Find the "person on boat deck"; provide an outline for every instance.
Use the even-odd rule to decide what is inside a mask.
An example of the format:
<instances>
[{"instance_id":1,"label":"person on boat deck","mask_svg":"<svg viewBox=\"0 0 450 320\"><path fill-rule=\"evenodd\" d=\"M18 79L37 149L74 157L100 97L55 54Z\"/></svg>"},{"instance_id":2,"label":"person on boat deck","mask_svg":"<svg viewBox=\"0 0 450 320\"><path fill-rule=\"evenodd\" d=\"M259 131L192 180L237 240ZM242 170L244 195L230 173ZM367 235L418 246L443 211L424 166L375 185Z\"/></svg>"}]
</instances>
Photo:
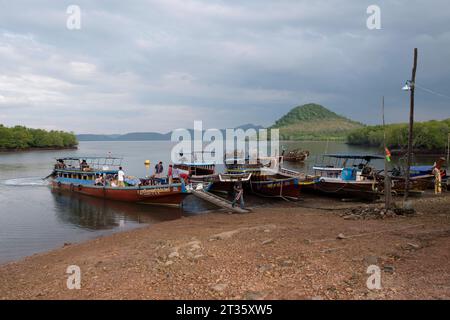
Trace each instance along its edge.
<instances>
[{"instance_id":1,"label":"person on boat deck","mask_svg":"<svg viewBox=\"0 0 450 320\"><path fill-rule=\"evenodd\" d=\"M82 161L80 165L80 169L83 171L86 171L84 170L89 168L89 166L86 161L87 160L82 160Z\"/></svg>"},{"instance_id":2,"label":"person on boat deck","mask_svg":"<svg viewBox=\"0 0 450 320\"><path fill-rule=\"evenodd\" d=\"M66 168L66 166L64 162L65 161L61 159L56 161L58 162L55 165L55 169L62 169Z\"/></svg>"},{"instance_id":3,"label":"person on boat deck","mask_svg":"<svg viewBox=\"0 0 450 320\"><path fill-rule=\"evenodd\" d=\"M243 191L242 182L238 181L240 182L236 182L234 186L234 192L235 194L234 199L232 202L232 207L234 207L237 202L240 201L240 206L243 210L245 206L243 195Z\"/></svg>"},{"instance_id":4,"label":"person on boat deck","mask_svg":"<svg viewBox=\"0 0 450 320\"><path fill-rule=\"evenodd\" d=\"M162 161L159 162L159 163L155 165L155 176L156 178L160 178L162 177L163 169L164 171Z\"/></svg>"},{"instance_id":5,"label":"person on boat deck","mask_svg":"<svg viewBox=\"0 0 450 320\"><path fill-rule=\"evenodd\" d=\"M179 177L183 180L185 184L188 184L189 182L189 175L187 173L181 172L179 173Z\"/></svg>"},{"instance_id":6,"label":"person on boat deck","mask_svg":"<svg viewBox=\"0 0 450 320\"><path fill-rule=\"evenodd\" d=\"M169 184L172 184L173 182L173 165L171 164L169 164L168 173Z\"/></svg>"},{"instance_id":7,"label":"person on boat deck","mask_svg":"<svg viewBox=\"0 0 450 320\"><path fill-rule=\"evenodd\" d=\"M118 176L118 187L125 187L124 180L125 174L122 168L123 167L119 167L119 170L117 174Z\"/></svg>"},{"instance_id":8,"label":"person on boat deck","mask_svg":"<svg viewBox=\"0 0 450 320\"><path fill-rule=\"evenodd\" d=\"M95 185L101 186L104 185L104 180L102 175L98 175L97 173L96 177L95 182L94 181Z\"/></svg>"}]
</instances>

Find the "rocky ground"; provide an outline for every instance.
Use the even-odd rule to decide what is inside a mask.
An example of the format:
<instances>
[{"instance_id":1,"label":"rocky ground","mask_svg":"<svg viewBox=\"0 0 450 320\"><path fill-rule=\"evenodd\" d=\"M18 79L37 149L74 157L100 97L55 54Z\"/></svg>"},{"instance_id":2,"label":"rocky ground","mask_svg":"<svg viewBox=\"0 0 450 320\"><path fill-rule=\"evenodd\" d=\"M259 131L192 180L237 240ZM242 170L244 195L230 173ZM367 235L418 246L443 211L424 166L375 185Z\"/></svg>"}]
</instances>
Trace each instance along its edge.
<instances>
[{"instance_id":1,"label":"rocky ground","mask_svg":"<svg viewBox=\"0 0 450 320\"><path fill-rule=\"evenodd\" d=\"M450 299L450 193L437 197L429 195L412 202L415 213L399 214L392 212L382 212L380 204L364 205L308 196L304 201L278 204L257 208L250 214L229 214L217 212L171 221L78 244L71 245L43 254L39 254L0 267L0 299L266 299ZM78 265L81 271L81 289L68 290L66 283L68 276L65 271L69 265ZM368 278L367 269L369 265L377 265L381 271L381 290L368 290L366 283Z\"/></svg>"}]
</instances>

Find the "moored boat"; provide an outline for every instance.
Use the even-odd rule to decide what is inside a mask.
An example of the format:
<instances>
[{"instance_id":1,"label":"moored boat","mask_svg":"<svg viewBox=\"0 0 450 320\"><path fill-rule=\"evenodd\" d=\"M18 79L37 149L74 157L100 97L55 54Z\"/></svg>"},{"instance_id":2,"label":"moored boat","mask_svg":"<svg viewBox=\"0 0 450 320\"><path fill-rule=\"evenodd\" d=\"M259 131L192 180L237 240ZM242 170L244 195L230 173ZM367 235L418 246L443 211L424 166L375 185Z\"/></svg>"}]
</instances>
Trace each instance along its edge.
<instances>
[{"instance_id":1,"label":"moored boat","mask_svg":"<svg viewBox=\"0 0 450 320\"><path fill-rule=\"evenodd\" d=\"M58 159L51 177L51 184L53 189L58 191L71 192L82 194L104 199L148 204L152 204L177 206L181 205L184 198L189 192L184 182L168 184L167 179L149 178L140 179L132 177L126 177L122 186L117 183L117 177L122 160L122 158L107 157L67 157Z\"/></svg>"},{"instance_id":2,"label":"moored boat","mask_svg":"<svg viewBox=\"0 0 450 320\"><path fill-rule=\"evenodd\" d=\"M264 197L275 197L285 199L299 199L301 187L314 182L306 181L298 172L290 171L291 174L286 174L285 169L282 168L283 157L266 157L254 160L233 158L225 160L226 173L234 175L245 174L251 174L249 182L243 185L247 190L256 195Z\"/></svg>"},{"instance_id":3,"label":"moored boat","mask_svg":"<svg viewBox=\"0 0 450 320\"><path fill-rule=\"evenodd\" d=\"M283 160L289 162L303 162L307 160L309 156L310 152L306 150L294 149L296 150L291 150L287 152L283 151Z\"/></svg>"},{"instance_id":4,"label":"moored boat","mask_svg":"<svg viewBox=\"0 0 450 320\"><path fill-rule=\"evenodd\" d=\"M435 176L433 171L435 167L439 170L440 174L441 184L445 186L447 185L448 176L446 171L443 167L445 160L444 158L440 158L432 165L410 166L410 189L420 190L433 189L435 186ZM405 169L400 167L395 167L391 172L392 187L394 191L404 191L405 183Z\"/></svg>"},{"instance_id":5,"label":"moored boat","mask_svg":"<svg viewBox=\"0 0 450 320\"><path fill-rule=\"evenodd\" d=\"M374 168L370 164L371 161L377 159L384 159L384 156L372 155L360 155L338 154L328 154L323 156L329 160L334 160L334 164L317 164L313 166L314 173L312 178L316 180L315 184L305 186L305 190L313 191L330 195L334 195L342 197L354 197L368 199L375 199L379 197L380 193L380 181L377 179L378 175Z\"/></svg>"}]
</instances>

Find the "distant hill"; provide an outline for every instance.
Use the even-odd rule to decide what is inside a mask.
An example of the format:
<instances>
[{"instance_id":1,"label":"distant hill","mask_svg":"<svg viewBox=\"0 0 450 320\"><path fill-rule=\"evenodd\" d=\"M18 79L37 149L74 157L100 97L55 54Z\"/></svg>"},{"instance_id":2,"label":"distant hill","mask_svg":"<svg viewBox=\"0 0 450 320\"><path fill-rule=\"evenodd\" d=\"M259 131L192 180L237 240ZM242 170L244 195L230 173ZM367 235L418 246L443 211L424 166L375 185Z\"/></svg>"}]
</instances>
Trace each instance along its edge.
<instances>
[{"instance_id":1,"label":"distant hill","mask_svg":"<svg viewBox=\"0 0 450 320\"><path fill-rule=\"evenodd\" d=\"M145 141L154 140L152 141L159 140L170 140L170 133L164 134L152 132L139 132L137 133L129 133L121 135L119 134L101 135L103 134L78 134L77 137L78 141Z\"/></svg>"},{"instance_id":2,"label":"distant hill","mask_svg":"<svg viewBox=\"0 0 450 320\"><path fill-rule=\"evenodd\" d=\"M167 141L171 139L171 132L165 134L153 132L134 132L136 133L118 134L78 134L77 137L78 141ZM259 125L249 124L246 124L236 127L236 129L241 128L239 129L248 130L249 128L253 128L257 130L265 127ZM221 129L222 132L225 136L225 129ZM192 135L194 130L190 129L190 131Z\"/></svg>"},{"instance_id":3,"label":"distant hill","mask_svg":"<svg viewBox=\"0 0 450 320\"><path fill-rule=\"evenodd\" d=\"M296 107L291 110L285 115L275 122L271 128L276 128L280 129L280 139L285 140L344 140L349 131L363 127L361 123L349 119L333 112L321 105L311 103Z\"/></svg>"}]
</instances>

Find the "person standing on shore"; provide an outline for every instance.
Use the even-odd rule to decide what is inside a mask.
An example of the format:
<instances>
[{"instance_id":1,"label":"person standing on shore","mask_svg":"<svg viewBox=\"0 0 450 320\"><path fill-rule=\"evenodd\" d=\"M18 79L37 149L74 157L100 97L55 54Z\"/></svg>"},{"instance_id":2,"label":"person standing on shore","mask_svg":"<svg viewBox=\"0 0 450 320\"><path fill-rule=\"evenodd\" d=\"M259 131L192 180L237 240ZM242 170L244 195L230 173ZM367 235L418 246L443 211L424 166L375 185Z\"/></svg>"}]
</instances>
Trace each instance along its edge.
<instances>
[{"instance_id":1,"label":"person standing on shore","mask_svg":"<svg viewBox=\"0 0 450 320\"><path fill-rule=\"evenodd\" d=\"M435 194L440 194L442 191L441 182L442 184L441 172L440 167L439 165L435 163L433 167L433 168L432 172L435 178Z\"/></svg>"},{"instance_id":2,"label":"person standing on shore","mask_svg":"<svg viewBox=\"0 0 450 320\"><path fill-rule=\"evenodd\" d=\"M243 195L243 191L242 182L238 181L240 182L235 183L234 188L234 192L235 194L234 199L232 202L232 207L234 207L239 200L241 209L245 209L245 205Z\"/></svg>"},{"instance_id":3,"label":"person standing on shore","mask_svg":"<svg viewBox=\"0 0 450 320\"><path fill-rule=\"evenodd\" d=\"M124 180L125 174L122 168L123 167L119 167L119 170L117 174L118 176L118 187L125 187Z\"/></svg>"}]
</instances>

